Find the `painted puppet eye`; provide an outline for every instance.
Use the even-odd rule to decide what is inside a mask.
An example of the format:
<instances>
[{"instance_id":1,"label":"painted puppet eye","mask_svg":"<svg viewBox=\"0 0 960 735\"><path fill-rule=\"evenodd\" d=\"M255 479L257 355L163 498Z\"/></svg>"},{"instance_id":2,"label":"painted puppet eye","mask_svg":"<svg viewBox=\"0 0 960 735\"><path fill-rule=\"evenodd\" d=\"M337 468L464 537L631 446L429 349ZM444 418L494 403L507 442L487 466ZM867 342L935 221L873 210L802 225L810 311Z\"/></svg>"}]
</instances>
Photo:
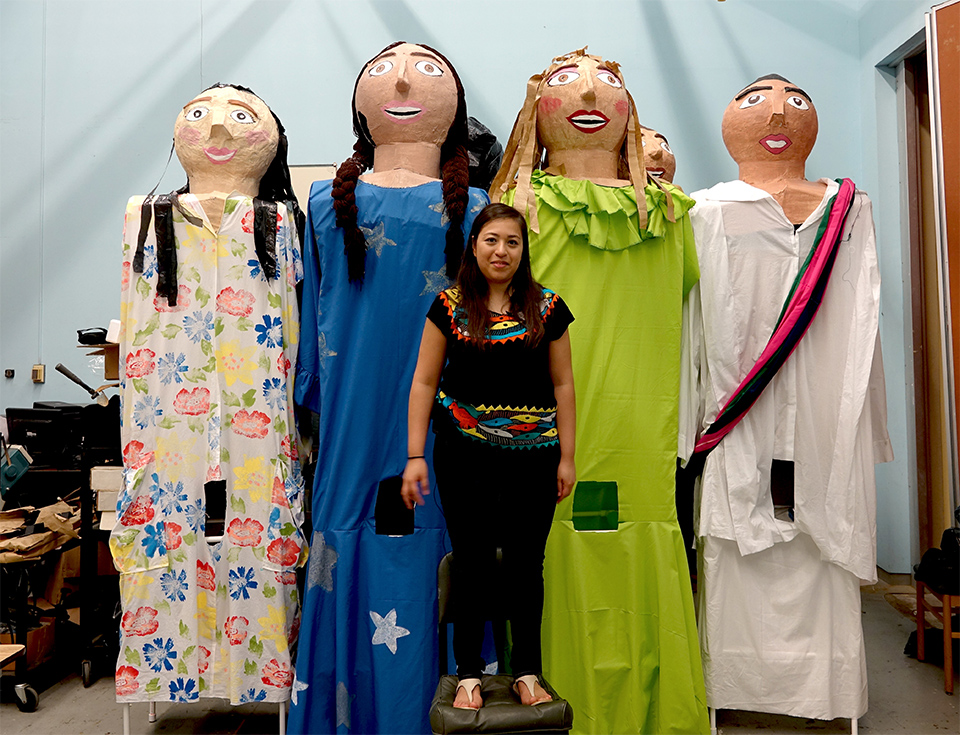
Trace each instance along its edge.
<instances>
[{"instance_id":1,"label":"painted puppet eye","mask_svg":"<svg viewBox=\"0 0 960 735\"><path fill-rule=\"evenodd\" d=\"M252 124L257 122L253 115L251 115L248 111L241 109L236 109L230 112L230 117L236 122L244 124Z\"/></svg>"},{"instance_id":2,"label":"painted puppet eye","mask_svg":"<svg viewBox=\"0 0 960 735\"><path fill-rule=\"evenodd\" d=\"M799 110L806 110L810 108L806 100L799 96L794 95L787 98L786 101L789 104Z\"/></svg>"},{"instance_id":3,"label":"painted puppet eye","mask_svg":"<svg viewBox=\"0 0 960 735\"><path fill-rule=\"evenodd\" d=\"M661 140L660 144L662 149L668 153L672 155L672 151L669 145L666 140Z\"/></svg>"},{"instance_id":4,"label":"painted puppet eye","mask_svg":"<svg viewBox=\"0 0 960 735\"><path fill-rule=\"evenodd\" d=\"M597 74L598 79L608 85L615 88L622 88L622 83L612 72L600 70Z\"/></svg>"},{"instance_id":5,"label":"painted puppet eye","mask_svg":"<svg viewBox=\"0 0 960 735\"><path fill-rule=\"evenodd\" d=\"M198 121L204 118L209 112L208 108L200 106L192 108L185 112L184 116L186 120L194 122Z\"/></svg>"},{"instance_id":6,"label":"painted puppet eye","mask_svg":"<svg viewBox=\"0 0 960 735\"><path fill-rule=\"evenodd\" d=\"M641 143L642 147L646 147L647 145L647 144L645 140L641 140Z\"/></svg>"},{"instance_id":7,"label":"painted puppet eye","mask_svg":"<svg viewBox=\"0 0 960 735\"><path fill-rule=\"evenodd\" d=\"M443 75L443 71L435 63L428 61L420 61L415 64L415 68L424 75L434 77L438 77Z\"/></svg>"},{"instance_id":8,"label":"painted puppet eye","mask_svg":"<svg viewBox=\"0 0 960 735\"><path fill-rule=\"evenodd\" d=\"M758 105L766 99L764 95L756 93L751 95L750 95L743 101L739 107L739 109L746 109Z\"/></svg>"},{"instance_id":9,"label":"painted puppet eye","mask_svg":"<svg viewBox=\"0 0 960 735\"><path fill-rule=\"evenodd\" d=\"M572 69L561 69L552 76L550 78L547 82L548 86L561 86L569 84L579 79L580 75L578 72Z\"/></svg>"},{"instance_id":10,"label":"painted puppet eye","mask_svg":"<svg viewBox=\"0 0 960 735\"><path fill-rule=\"evenodd\" d=\"M391 61L386 60L382 60L375 66L371 68L368 72L369 75L374 77L381 76L393 69L394 65Z\"/></svg>"}]
</instances>

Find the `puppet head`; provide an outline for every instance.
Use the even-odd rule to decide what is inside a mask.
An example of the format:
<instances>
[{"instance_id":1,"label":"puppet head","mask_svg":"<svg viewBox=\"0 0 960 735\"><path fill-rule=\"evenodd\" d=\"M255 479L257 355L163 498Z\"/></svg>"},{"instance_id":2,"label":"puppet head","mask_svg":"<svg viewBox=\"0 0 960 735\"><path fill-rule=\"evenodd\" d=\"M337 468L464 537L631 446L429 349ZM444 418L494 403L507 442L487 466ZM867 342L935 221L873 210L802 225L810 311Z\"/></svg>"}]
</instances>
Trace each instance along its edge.
<instances>
[{"instance_id":1,"label":"puppet head","mask_svg":"<svg viewBox=\"0 0 960 735\"><path fill-rule=\"evenodd\" d=\"M818 120L816 110L808 94L782 77L771 74L758 79L739 92L726 108L722 123L722 136L729 153L741 168L740 179L744 178L744 167L771 171L790 169L799 170L801 179L805 161L812 149L818 133Z\"/></svg>"},{"instance_id":2,"label":"puppet head","mask_svg":"<svg viewBox=\"0 0 960 735\"><path fill-rule=\"evenodd\" d=\"M337 227L343 228L349 280L362 285L364 279L366 244L363 232L358 228L355 188L361 173L373 166L375 147L380 144L403 143L424 143L440 147L440 165L445 214L449 219L445 248L447 275L453 279L458 270L463 246L462 228L469 196L469 161L467 149L468 132L466 106L463 88L455 69L443 55L428 46L397 42L385 48L364 65L355 85L352 105L354 133L358 139L354 146L354 154L341 165L334 180L333 195Z\"/></svg>"},{"instance_id":3,"label":"puppet head","mask_svg":"<svg viewBox=\"0 0 960 735\"><path fill-rule=\"evenodd\" d=\"M641 140L634 102L626 89L618 64L586 53L585 48L555 58L547 69L529 79L523 108L517 118L508 143L501 168L490 189L491 200L498 201L511 186L516 186L514 206L526 215L532 229L539 231L530 185L532 170L549 167L551 152L578 150L616 153L618 160L618 175L641 190L648 180L640 160ZM646 224L646 210L640 207L641 227Z\"/></svg>"},{"instance_id":4,"label":"puppet head","mask_svg":"<svg viewBox=\"0 0 960 735\"><path fill-rule=\"evenodd\" d=\"M644 165L647 172L650 176L669 183L673 183L676 170L676 160L665 136L653 129L641 127Z\"/></svg>"},{"instance_id":5,"label":"puppet head","mask_svg":"<svg viewBox=\"0 0 960 735\"><path fill-rule=\"evenodd\" d=\"M186 105L178 116L175 127L175 145L178 158L187 174L190 191L195 194L211 191L231 192L235 190L250 196L257 196L260 181L276 157L280 135L279 125L267 105L249 90L228 85L217 85L206 90Z\"/></svg>"}]
</instances>

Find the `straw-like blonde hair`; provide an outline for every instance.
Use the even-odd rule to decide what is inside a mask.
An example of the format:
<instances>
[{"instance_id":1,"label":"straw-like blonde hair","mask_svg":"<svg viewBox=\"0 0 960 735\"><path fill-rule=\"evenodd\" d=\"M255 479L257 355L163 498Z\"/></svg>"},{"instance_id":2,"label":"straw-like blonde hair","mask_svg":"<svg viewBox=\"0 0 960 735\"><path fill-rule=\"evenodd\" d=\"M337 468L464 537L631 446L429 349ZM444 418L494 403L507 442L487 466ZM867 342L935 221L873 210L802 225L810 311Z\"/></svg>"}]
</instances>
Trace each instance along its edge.
<instances>
[{"instance_id":1,"label":"straw-like blonde hair","mask_svg":"<svg viewBox=\"0 0 960 735\"><path fill-rule=\"evenodd\" d=\"M629 104L626 134L619 153L618 175L629 180L637 192L639 228L646 228L647 216L643 191L649 181L659 182L647 175L642 158L642 137L634 100L627 90L618 63L587 54L585 47L555 58L547 69L530 77L523 106L516 120L503 156L503 161L489 191L491 201L500 201L509 188L516 187L513 206L525 216L532 230L540 232L531 184L531 176L534 169L542 168L547 153L537 134L537 118L540 99L546 82L558 69L574 64L585 58L592 59L613 73L624 86ZM673 219L672 197L665 188L668 199L669 219Z\"/></svg>"}]
</instances>

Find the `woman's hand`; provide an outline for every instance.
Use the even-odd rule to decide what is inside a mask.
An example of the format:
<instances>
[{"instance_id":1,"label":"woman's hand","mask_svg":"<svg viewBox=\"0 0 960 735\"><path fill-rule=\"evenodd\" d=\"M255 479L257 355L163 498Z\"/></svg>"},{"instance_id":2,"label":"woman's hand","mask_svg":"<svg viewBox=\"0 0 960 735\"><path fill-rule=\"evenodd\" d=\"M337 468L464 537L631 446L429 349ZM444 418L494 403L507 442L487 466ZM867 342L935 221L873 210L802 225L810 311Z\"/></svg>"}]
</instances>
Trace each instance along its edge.
<instances>
[{"instance_id":1,"label":"woman's hand","mask_svg":"<svg viewBox=\"0 0 960 735\"><path fill-rule=\"evenodd\" d=\"M430 494L428 468L424 458L409 459L403 474L401 494L405 505L409 509L413 509L415 505L423 505L424 501L422 496Z\"/></svg>"},{"instance_id":2,"label":"woman's hand","mask_svg":"<svg viewBox=\"0 0 960 735\"><path fill-rule=\"evenodd\" d=\"M570 495L576 482L576 473L574 459L562 459L560 461L557 472L557 504Z\"/></svg>"}]
</instances>

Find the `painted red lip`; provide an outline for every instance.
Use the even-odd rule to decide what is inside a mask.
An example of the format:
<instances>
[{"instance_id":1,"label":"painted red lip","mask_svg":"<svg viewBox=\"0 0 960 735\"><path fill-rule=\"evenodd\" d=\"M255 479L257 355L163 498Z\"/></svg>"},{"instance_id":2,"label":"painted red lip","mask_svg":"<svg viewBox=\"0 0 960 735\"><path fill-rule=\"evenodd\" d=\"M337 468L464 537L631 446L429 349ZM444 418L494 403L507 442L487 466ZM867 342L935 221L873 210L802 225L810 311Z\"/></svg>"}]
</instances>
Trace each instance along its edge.
<instances>
[{"instance_id":1,"label":"painted red lip","mask_svg":"<svg viewBox=\"0 0 960 735\"><path fill-rule=\"evenodd\" d=\"M581 109L574 112L566 118L573 126L582 132L590 134L597 132L602 129L609 123L609 119L604 114L597 110L586 111Z\"/></svg>"},{"instance_id":2,"label":"painted red lip","mask_svg":"<svg viewBox=\"0 0 960 735\"><path fill-rule=\"evenodd\" d=\"M222 164L231 160L237 152L237 149L222 148L214 147L207 147L203 149L205 154L211 162L218 164Z\"/></svg>"},{"instance_id":3,"label":"painted red lip","mask_svg":"<svg viewBox=\"0 0 960 735\"><path fill-rule=\"evenodd\" d=\"M759 141L760 145L773 154L777 155L783 152L792 145L792 141L785 135L781 134L777 134L764 137Z\"/></svg>"}]
</instances>

